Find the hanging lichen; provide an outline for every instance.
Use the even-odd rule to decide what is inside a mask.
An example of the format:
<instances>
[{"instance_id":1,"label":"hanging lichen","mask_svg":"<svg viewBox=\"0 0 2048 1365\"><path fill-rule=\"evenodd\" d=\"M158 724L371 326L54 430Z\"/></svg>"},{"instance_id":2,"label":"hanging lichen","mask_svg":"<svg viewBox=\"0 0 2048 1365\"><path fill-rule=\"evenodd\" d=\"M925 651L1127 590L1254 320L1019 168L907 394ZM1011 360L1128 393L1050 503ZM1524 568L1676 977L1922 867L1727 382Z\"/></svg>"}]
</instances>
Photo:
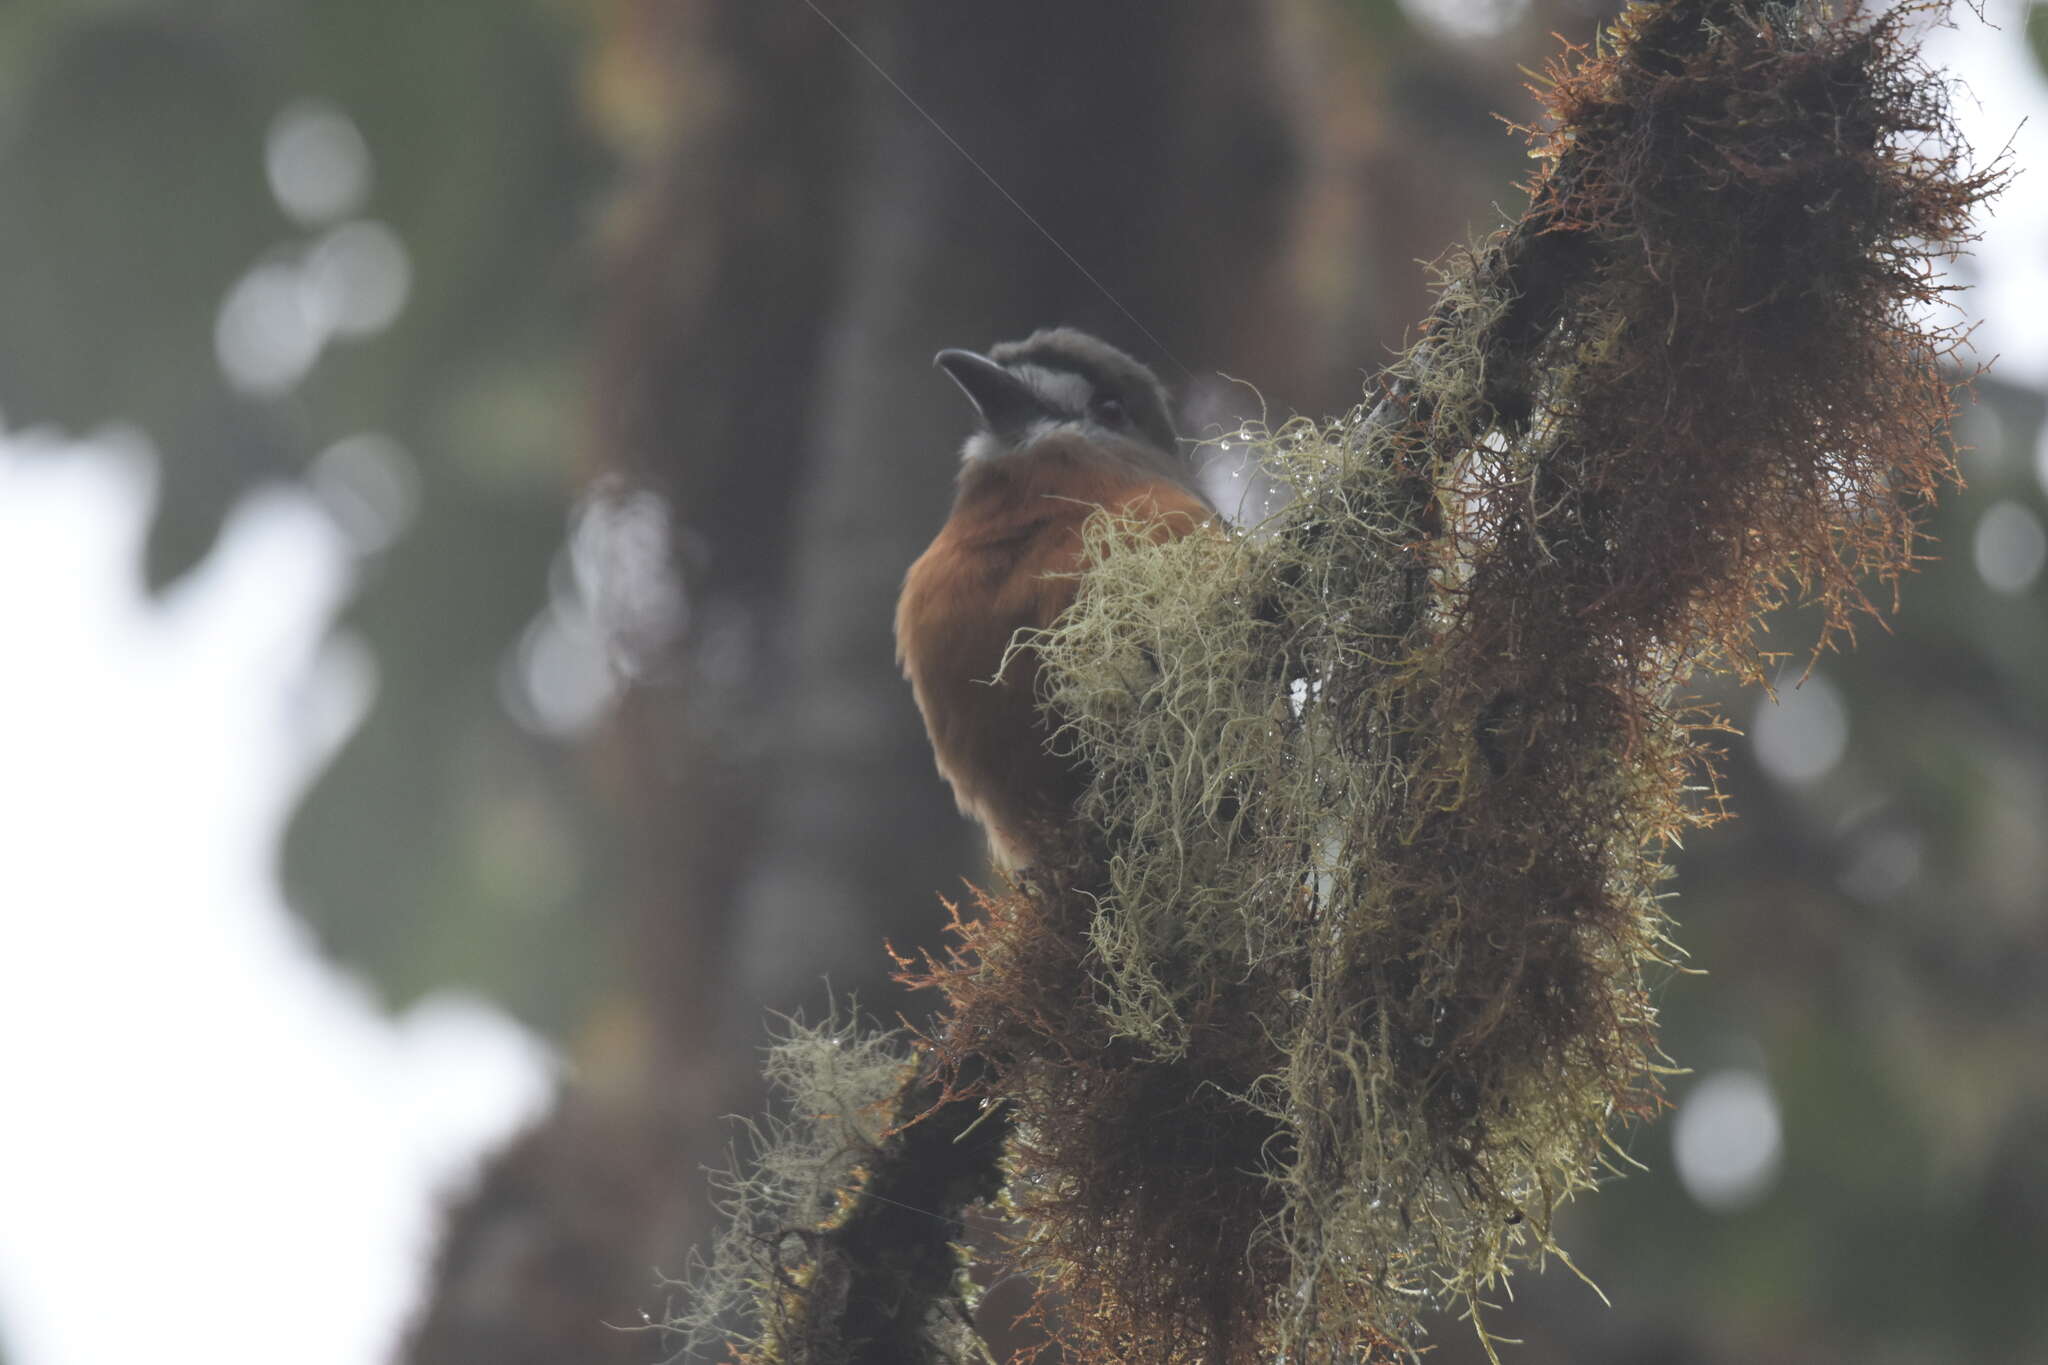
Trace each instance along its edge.
<instances>
[{"instance_id":1,"label":"hanging lichen","mask_svg":"<svg viewBox=\"0 0 2048 1365\"><path fill-rule=\"evenodd\" d=\"M1946 477L1953 332L1930 319L1943 291L1932 265L1969 238L1969 213L2002 176L1969 166L1939 79L1916 64L1910 13L1672 1L1628 9L1597 50L1570 52L1544 82L1528 210L1514 226L1441 266L1437 304L1417 345L1342 420L1243 433L1293 501L1254 531L1159 543L1102 519L1075 609L1037 641L1062 742L1094 770L1069 862L981 902L954 954L922 973L949 1005L930 1041L956 1067L952 1095L1000 1100L1011 1122L1008 1204L1026 1229L1015 1254L1058 1306L1047 1318L1075 1361L1350 1363L1411 1352L1431 1308L1483 1316L1489 1290L1519 1261L1552 1254L1558 1204L1598 1180L1614 1128L1661 1106L1652 981L1676 964L1662 890L1680 833L1718 817L1709 716L1688 707L1684 689L1704 669L1761 679L1755 620L1788 599L1816 603L1832 638L1914 559L1914 519Z\"/></svg>"},{"instance_id":2,"label":"hanging lichen","mask_svg":"<svg viewBox=\"0 0 2048 1365\"><path fill-rule=\"evenodd\" d=\"M1511 231L1444 264L1430 327L1369 404L1340 421L1246 434L1294 501L1255 533L1155 543L1104 521L1077 605L1037 647L1066 743L1095 770L1073 873L987 905L944 985L957 1045L998 1059L1021 1118L1013 1198L1037 1231L1026 1258L1060 1294L1066 1334L1086 1359L1341 1361L1414 1343L1424 1306L1480 1313L1487 1289L1519 1258L1549 1252L1556 1206L1598 1178L1612 1127L1657 1109L1660 1066L1648 980L1676 963L1661 891L1680 832L1718 816L1707 715L1686 709L1682 688L1702 668L1760 677L1752 623L1790 596L1817 603L1832 633L1913 560L1913 519L1945 476L1951 333L1927 320L1942 291L1929 260L1955 248L1996 175L1967 168L1935 79L1914 64L1903 15L1811 17L1790 8L1667 4L1632 7L1597 52L1574 52L1549 74L1529 210Z\"/></svg>"}]
</instances>

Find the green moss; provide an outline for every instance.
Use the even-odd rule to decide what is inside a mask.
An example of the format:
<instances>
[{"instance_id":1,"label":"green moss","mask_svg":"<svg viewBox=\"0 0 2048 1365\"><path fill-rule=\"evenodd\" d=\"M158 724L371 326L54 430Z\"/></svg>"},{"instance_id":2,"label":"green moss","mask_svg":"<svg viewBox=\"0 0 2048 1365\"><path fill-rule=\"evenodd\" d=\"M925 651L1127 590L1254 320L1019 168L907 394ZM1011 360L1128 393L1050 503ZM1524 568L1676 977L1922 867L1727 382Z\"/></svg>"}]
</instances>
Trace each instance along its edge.
<instances>
[{"instance_id":1,"label":"green moss","mask_svg":"<svg viewBox=\"0 0 2048 1365\"><path fill-rule=\"evenodd\" d=\"M1074 609L1032 640L1059 741L1094 772L1066 849L958 924L962 947L919 978L945 991L949 1012L929 1042L955 1069L951 1100L990 1096L1012 1121L1006 1204L1026 1228L1015 1254L1047 1290L1049 1325L1073 1361L1346 1363L1413 1356L1430 1310L1462 1312L1486 1341L1487 1302L1515 1266L1564 1256L1551 1231L1559 1204L1617 1172L1614 1127L1656 1113L1663 1066L1647 980L1677 967L1663 888L1680 833L1721 815L1709 742L1718 724L1683 693L1701 669L1761 677L1753 622L1791 597L1816 602L1829 635L1845 636L1869 578L1894 579L1912 565L1916 515L1949 471L1944 361L1959 337L1930 324L1931 258L1954 252L2001 171L1969 169L1936 76L1915 65L1903 11L1815 19L1783 6L1675 0L1631 7L1598 52L1575 54L1551 73L1529 209L1511 229L1446 261L1423 337L1342 420L1239 433L1294 498L1264 526L1155 544L1144 528L1097 517ZM769 1307L766 1359L841 1359L778 1324L823 1322L842 1281L776 1259L852 1225L835 1201L879 1150L860 1114L900 1076L892 1053L858 1053L861 1102L838 1096L838 1039L799 1042L776 1063L823 1126L777 1130L758 1176L734 1183L736 1283Z\"/></svg>"},{"instance_id":2,"label":"green moss","mask_svg":"<svg viewBox=\"0 0 2048 1365\"><path fill-rule=\"evenodd\" d=\"M856 1204L863 1168L879 1154L899 1098L915 1067L901 1036L865 1033L848 1013L813 1027L794 1020L766 1052L765 1074L778 1101L778 1114L745 1123L746 1154L735 1152L725 1171L713 1175L717 1209L724 1220L707 1256L694 1256L683 1281L684 1309L664 1325L674 1335L679 1360L700 1360L713 1348L730 1348L739 1358L762 1365L820 1365L835 1358L838 1344L806 1341L809 1325L825 1305L834 1268L820 1250Z\"/></svg>"},{"instance_id":3,"label":"green moss","mask_svg":"<svg viewBox=\"0 0 2048 1365\"><path fill-rule=\"evenodd\" d=\"M1295 498L1264 526L1161 543L1104 515L1089 527L1092 565L1070 614L1033 640L1061 742L1093 769L1071 864L987 904L950 979L956 1026L997 1058L1028 1135L1016 1154L1035 1267L1063 1295L1070 1344L1083 1359L1335 1361L1407 1351L1431 1306L1472 1317L1515 1264L1563 1254L1550 1235L1557 1205L1605 1177L1613 1125L1655 1112L1662 1067L1646 978L1676 966L1662 891L1680 832L1720 816L1708 731L1682 690L1701 668L1759 674L1751 626L1760 612L1802 594L1845 633L1868 575L1895 576L1911 563L1914 513L1948 471L1941 358L1957 339L1925 323L1928 254L1953 250L1998 174L1967 169L1932 76L1914 66L1900 17L1826 21L1708 3L1631 8L1606 47L1555 70L1530 210L1512 230L1445 263L1428 331L1365 405L1340 420L1237 433Z\"/></svg>"}]
</instances>

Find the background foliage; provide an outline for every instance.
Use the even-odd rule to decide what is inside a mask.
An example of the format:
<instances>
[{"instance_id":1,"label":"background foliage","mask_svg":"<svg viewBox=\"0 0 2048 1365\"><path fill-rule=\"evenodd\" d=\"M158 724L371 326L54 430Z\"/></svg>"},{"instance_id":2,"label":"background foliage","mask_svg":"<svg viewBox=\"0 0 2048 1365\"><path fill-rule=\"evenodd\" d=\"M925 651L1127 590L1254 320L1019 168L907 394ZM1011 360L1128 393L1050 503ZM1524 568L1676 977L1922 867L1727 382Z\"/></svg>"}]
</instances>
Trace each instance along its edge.
<instances>
[{"instance_id":1,"label":"background foliage","mask_svg":"<svg viewBox=\"0 0 2048 1365\"><path fill-rule=\"evenodd\" d=\"M1245 411L1219 372L1255 378L1274 413L1339 411L1424 307L1419 259L1491 223L1524 163L1489 115L1527 109L1518 74L1594 17L1566 0L1503 8L1505 28L1462 38L1384 0L1008 7L914 0L824 5L1181 360L1151 345L811 13L796 3L628 0L320 4L310 0L17 0L0 12L0 405L10 426L136 424L163 459L150 574L168 583L201 556L235 497L267 481L304 479L337 440L376 431L406 450L416 509L403 535L369 554L347 623L377 662L376 707L295 819L281 858L294 901L330 951L399 1003L442 983L474 985L565 1044L579 1075L552 1123L517 1146L458 1220L415 1359L653 1359L652 1341L589 1328L651 1297L647 1265L681 1266L719 1113L751 1109L763 1010L817 1002L820 973L892 1010L879 941L935 942L938 892L975 867L887 654L892 587L941 516L962 412L924 363L939 345L981 345L1055 321L1093 328L1155 360L1185 395L1191 429ZM1648 1172L1571 1212L1564 1238L1617 1305L1609 1312L1566 1275L1524 1281L1500 1324L1528 1361L2035 1360L2048 1344L2048 1073L2043 1072L2048 800L2048 650L2039 577L1997 591L1979 561L2042 518L2039 393L1993 378L1965 422L1967 490L1935 516L1936 551L1887 631L1869 629L1773 722L1749 695L1722 699L1759 739L1730 742L1733 824L1695 838L1679 866L1681 939L1709 974L1663 990L1668 1048L1700 1072L1763 1076L1783 1118L1783 1163L1767 1193L1742 1206L1704 1208L1676 1180L1668 1120L1634 1138ZM404 245L411 289L388 330L332 341L294 384L253 393L224 375L214 341L226 299L257 268L298 262L338 224L379 221ZM329 223L293 219L265 183L265 144L282 110L313 97L349 117L372 158L367 198ZM502 1255L509 1208L553 1239L545 1256ZM1796 654L1812 625L1792 617L1772 637ZM2048 44L2036 9L2009 43Z\"/></svg>"}]
</instances>

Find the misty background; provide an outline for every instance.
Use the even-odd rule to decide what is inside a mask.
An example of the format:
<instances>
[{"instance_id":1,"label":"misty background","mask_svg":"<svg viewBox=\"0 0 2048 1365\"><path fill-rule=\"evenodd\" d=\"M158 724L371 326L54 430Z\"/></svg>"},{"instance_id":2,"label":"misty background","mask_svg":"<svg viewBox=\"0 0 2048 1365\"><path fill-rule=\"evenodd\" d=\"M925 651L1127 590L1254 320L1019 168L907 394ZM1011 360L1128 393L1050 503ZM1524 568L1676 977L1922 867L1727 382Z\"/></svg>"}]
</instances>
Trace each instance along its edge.
<instances>
[{"instance_id":1,"label":"misty background","mask_svg":"<svg viewBox=\"0 0 2048 1365\"><path fill-rule=\"evenodd\" d=\"M0 910L0 1354L9 1365L158 1361L551 1365L662 1360L646 1321L705 1227L703 1171L760 1100L755 1054L775 1016L853 997L884 1019L929 1008L896 990L882 946L939 946L940 896L981 871L978 841L936 776L888 635L896 585L943 518L967 410L928 359L1064 323L1098 332L1153 364L1181 398L1183 432L1347 407L1427 305L1425 260L1500 223L1529 162L1495 115L1525 116L1527 74L1606 11L1578 0L817 0L12 0L0 13ZM1954 278L1989 372L1957 426L1967 484L1930 518L1930 560L1851 653L1808 662L1797 612L1770 626L1788 657L1777 700L1723 690L1734 823L1696 835L1678 862L1680 941L1700 971L1662 989L1674 1113L1621 1139L1642 1170L1572 1209L1560 1237L1613 1306L1562 1271L1520 1277L1499 1325L1524 1363L2041 1361L2048 1347L2048 532L2048 238L2046 28L2036 7L2000 0L1927 36L1983 158L2007 147L2023 174ZM1481 1358L1462 1323L1442 1322L1439 1361Z\"/></svg>"}]
</instances>

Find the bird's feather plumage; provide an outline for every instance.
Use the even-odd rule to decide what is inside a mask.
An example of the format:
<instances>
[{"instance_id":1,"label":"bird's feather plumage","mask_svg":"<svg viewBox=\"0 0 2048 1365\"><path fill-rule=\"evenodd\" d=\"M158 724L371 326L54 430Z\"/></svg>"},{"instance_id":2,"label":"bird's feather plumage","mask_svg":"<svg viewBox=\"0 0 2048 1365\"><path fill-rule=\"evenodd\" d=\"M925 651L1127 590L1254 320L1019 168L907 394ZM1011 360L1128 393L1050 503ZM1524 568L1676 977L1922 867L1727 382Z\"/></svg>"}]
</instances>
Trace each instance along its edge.
<instances>
[{"instance_id":1,"label":"bird's feather plumage","mask_svg":"<svg viewBox=\"0 0 2048 1365\"><path fill-rule=\"evenodd\" d=\"M996 861L1012 869L1038 862L1066 830L1089 774L1075 760L1052 749L1053 725L1041 712L1030 632L1050 626L1072 603L1086 559L1083 525L1099 509L1159 540L1190 534L1215 516L1176 445L1160 446L1171 439L1161 386L1142 365L1094 338L1062 329L991 350L1013 378L989 374L980 358L949 351L940 360L984 410L984 428L972 439L952 514L935 540L909 571L896 616L897 653L925 721L939 771L952 786L961 809L985 826ZM1018 422L1016 382L1030 386L1045 408L1042 421ZM1134 415L1117 430L1089 415L1107 397ZM1082 401L1037 376L1049 372L1086 381ZM1008 432L991 431L986 409L1000 405Z\"/></svg>"}]
</instances>

